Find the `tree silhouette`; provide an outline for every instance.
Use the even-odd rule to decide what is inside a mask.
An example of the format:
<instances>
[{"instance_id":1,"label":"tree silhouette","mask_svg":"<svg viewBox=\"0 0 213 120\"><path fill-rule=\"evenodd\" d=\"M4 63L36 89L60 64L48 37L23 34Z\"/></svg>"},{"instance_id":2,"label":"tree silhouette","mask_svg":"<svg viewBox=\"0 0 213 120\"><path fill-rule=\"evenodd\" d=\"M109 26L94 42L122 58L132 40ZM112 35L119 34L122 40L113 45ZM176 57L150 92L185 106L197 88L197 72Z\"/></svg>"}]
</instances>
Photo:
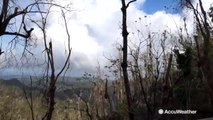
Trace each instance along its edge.
<instances>
[{"instance_id":1,"label":"tree silhouette","mask_svg":"<svg viewBox=\"0 0 213 120\"><path fill-rule=\"evenodd\" d=\"M131 3L136 1L137 0L132 0L130 1L126 4L125 0L121 0L122 4L122 9L121 7L122 15L122 28L123 44L123 49L122 47L123 53L123 61L121 65L121 66L123 70L124 83L125 87L126 94L128 106L129 115L129 119L132 120L134 119L134 116L131 109L132 109L131 106L132 102L131 93L129 81L128 76L127 65L128 67L127 61L128 43L128 34L129 34L127 30L127 9Z\"/></svg>"}]
</instances>

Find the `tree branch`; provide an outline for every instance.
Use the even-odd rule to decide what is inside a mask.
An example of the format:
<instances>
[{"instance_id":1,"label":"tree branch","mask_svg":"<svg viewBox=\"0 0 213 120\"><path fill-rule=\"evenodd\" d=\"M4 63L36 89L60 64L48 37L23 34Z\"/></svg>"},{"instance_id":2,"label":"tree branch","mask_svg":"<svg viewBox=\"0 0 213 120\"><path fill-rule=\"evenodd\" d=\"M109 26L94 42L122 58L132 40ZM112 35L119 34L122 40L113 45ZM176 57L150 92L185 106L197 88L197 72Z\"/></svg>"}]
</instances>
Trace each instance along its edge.
<instances>
[{"instance_id":1,"label":"tree branch","mask_svg":"<svg viewBox=\"0 0 213 120\"><path fill-rule=\"evenodd\" d=\"M126 8L128 8L130 4L137 1L138 0L132 0L128 2L126 6Z\"/></svg>"},{"instance_id":2,"label":"tree branch","mask_svg":"<svg viewBox=\"0 0 213 120\"><path fill-rule=\"evenodd\" d=\"M2 34L1 32L0 36L3 35L11 35L20 36L24 38L27 38L29 36L27 35L16 32L9 32L7 31Z\"/></svg>"}]
</instances>

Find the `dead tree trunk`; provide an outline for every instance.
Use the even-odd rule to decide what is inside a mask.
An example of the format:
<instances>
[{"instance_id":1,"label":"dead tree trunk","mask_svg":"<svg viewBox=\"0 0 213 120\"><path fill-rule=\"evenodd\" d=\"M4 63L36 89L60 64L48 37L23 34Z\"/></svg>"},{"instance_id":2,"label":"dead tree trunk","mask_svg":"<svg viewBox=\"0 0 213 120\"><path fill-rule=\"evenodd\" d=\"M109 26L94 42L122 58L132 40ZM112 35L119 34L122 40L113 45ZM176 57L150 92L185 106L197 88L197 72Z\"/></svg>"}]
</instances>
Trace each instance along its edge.
<instances>
[{"instance_id":1,"label":"dead tree trunk","mask_svg":"<svg viewBox=\"0 0 213 120\"><path fill-rule=\"evenodd\" d=\"M42 16L43 19L42 24L43 26L38 25L40 24L35 24L42 30L43 34L43 38L44 42L45 50L47 57L48 62L47 63L47 69L46 76L49 80L50 78L50 84L49 82L47 97L48 99L47 104L48 102L48 107L46 113L43 117L42 120L51 120L53 115L53 113L55 106L55 97L56 87L56 83L60 75L68 69L70 64L71 49L70 36L67 25L67 23L64 11L62 9L62 17L64 21L66 33L67 33L67 45L68 53L66 57L62 67L57 74L56 72L54 58L53 47L52 40L50 40L49 44L47 44L48 42L46 33L46 29L47 19L50 11L49 10L47 14L44 18L44 16ZM51 74L49 79L49 73ZM39 7L38 9L40 9Z\"/></svg>"},{"instance_id":2,"label":"dead tree trunk","mask_svg":"<svg viewBox=\"0 0 213 120\"><path fill-rule=\"evenodd\" d=\"M194 14L197 26L198 26L198 31L200 31L202 39L203 45L203 47L202 56L199 56L199 62L202 69L204 79L208 85L209 94L211 102L211 106L213 110L213 68L212 63L213 63L211 59L210 53L210 49L212 46L212 41L210 27L208 19L207 12L204 10L202 0L200 0L198 1L200 9L201 12L199 12L197 7L194 6L190 0L186 0L186 4L190 6L188 7L191 8Z\"/></svg>"},{"instance_id":3,"label":"dead tree trunk","mask_svg":"<svg viewBox=\"0 0 213 120\"><path fill-rule=\"evenodd\" d=\"M128 105L128 110L129 118L130 120L134 120L134 116L131 109L132 103L131 93L129 80L128 77L127 65L128 67L127 60L128 44L128 34L129 34L127 30L127 9L130 3L134 2L137 0L132 0L127 4L126 5L125 0L121 0L122 4L122 9L121 7L122 15L122 28L123 44L123 61L121 65L121 66L123 70L123 75L125 88L127 101Z\"/></svg>"},{"instance_id":4,"label":"dead tree trunk","mask_svg":"<svg viewBox=\"0 0 213 120\"><path fill-rule=\"evenodd\" d=\"M49 99L49 103L48 108L49 106L48 110L47 115L47 120L51 120L54 109L55 101L55 95L56 85L55 85L57 80L55 76L55 68L53 55L52 42L49 42L49 53L48 51L50 58L49 56L49 60L51 68L51 72L50 83L48 95Z\"/></svg>"}]
</instances>

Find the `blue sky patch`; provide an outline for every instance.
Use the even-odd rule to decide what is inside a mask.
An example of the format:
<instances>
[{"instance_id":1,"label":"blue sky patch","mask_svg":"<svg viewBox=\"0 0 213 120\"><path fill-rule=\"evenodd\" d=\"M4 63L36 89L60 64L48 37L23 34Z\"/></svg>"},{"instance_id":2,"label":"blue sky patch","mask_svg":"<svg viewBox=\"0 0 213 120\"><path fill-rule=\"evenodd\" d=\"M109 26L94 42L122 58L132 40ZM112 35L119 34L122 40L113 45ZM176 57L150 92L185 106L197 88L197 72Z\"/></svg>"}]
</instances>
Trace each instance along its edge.
<instances>
[{"instance_id":1,"label":"blue sky patch","mask_svg":"<svg viewBox=\"0 0 213 120\"><path fill-rule=\"evenodd\" d=\"M140 9L144 11L145 13L149 14L153 14L158 11L166 11L168 13L176 14L180 12L181 11L177 9L178 7L178 1L181 1L179 0L146 0L144 4L141 7L140 5Z\"/></svg>"}]
</instances>

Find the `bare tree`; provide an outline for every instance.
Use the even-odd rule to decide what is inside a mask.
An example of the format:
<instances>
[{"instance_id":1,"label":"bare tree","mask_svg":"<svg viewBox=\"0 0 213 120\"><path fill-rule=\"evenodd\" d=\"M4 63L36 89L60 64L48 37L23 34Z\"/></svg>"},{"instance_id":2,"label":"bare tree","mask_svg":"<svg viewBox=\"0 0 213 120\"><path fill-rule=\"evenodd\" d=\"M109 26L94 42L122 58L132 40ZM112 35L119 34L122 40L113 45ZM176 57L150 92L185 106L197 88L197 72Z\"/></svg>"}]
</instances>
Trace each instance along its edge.
<instances>
[{"instance_id":1,"label":"bare tree","mask_svg":"<svg viewBox=\"0 0 213 120\"><path fill-rule=\"evenodd\" d=\"M10 4L15 4L15 1L11 0L3 0L1 6L0 23L0 28L1 26L0 32L0 36L5 35L10 35L19 36L25 38L29 38L31 33L33 29L34 28L27 29L25 23L25 16L28 14L32 13L36 13L39 11L35 11L32 9L36 2L30 4L24 8L21 9L21 8L17 6L16 7L12 7L14 6ZM8 28L14 24L11 24L11 21L20 16L22 17L22 20L19 22L21 23L20 27L18 31L9 31ZM21 30L25 32L23 34L21 31ZM16 24L18 23L14 23Z\"/></svg>"},{"instance_id":2,"label":"bare tree","mask_svg":"<svg viewBox=\"0 0 213 120\"><path fill-rule=\"evenodd\" d=\"M200 46L198 42L196 35L195 38L195 42L197 47L198 55L199 63L201 67L204 79L208 85L210 100L211 98L212 109L213 107L213 68L212 63L213 63L211 59L210 52L213 42L212 44L211 30L210 30L212 26L210 20L208 19L208 15L203 6L202 0L199 0L197 5L193 5L193 1L191 0L182 0L183 5L192 10L193 13L195 18L197 29L198 32L199 30L201 37L201 41L202 45L201 47L202 51L200 51Z\"/></svg>"},{"instance_id":3,"label":"bare tree","mask_svg":"<svg viewBox=\"0 0 213 120\"><path fill-rule=\"evenodd\" d=\"M22 5L18 5L18 1L12 0L3 0L0 4L1 11L0 12L0 36L7 35L14 36L13 40L19 37L21 37L25 39L25 50L28 44L28 41L34 28L28 28L28 26L25 22L29 21L37 25L43 33L43 37L45 49L44 51L45 51L48 60L47 65L48 66L47 73L51 73L49 78L49 74L47 74L47 79L50 79L50 80L47 97L48 95L48 108L47 112L43 118L44 119L51 120L54 108L55 102L54 98L55 100L56 83L60 75L66 71L69 67L69 63L71 54L70 37L67 25L67 23L64 10L68 10L64 7L47 0L32 0L27 6L23 7ZM48 42L46 32L47 19L51 8L53 7L51 6L56 6L61 8L62 10L62 17L64 21L65 25L65 29L67 34L67 55L64 63L62 67L57 74L55 71L56 71L55 67L53 50L52 41ZM31 110L32 115L32 119L34 119L33 106L33 100L31 95L29 100L26 98ZM40 14L41 21L41 25L39 21L35 20L30 17L32 13ZM1 48L0 47L0 56L3 52ZM19 26L18 29L15 29L16 26ZM14 22L15 19L18 19L18 20ZM43 9L46 8L47 6L47 9Z\"/></svg>"},{"instance_id":4,"label":"bare tree","mask_svg":"<svg viewBox=\"0 0 213 120\"><path fill-rule=\"evenodd\" d=\"M62 8L63 7L57 6L61 8L62 17L64 21L65 29L67 36L67 47L66 47L68 50L67 55L65 59L64 63L58 73L56 71L54 57L55 55L53 51L53 42L52 40L48 40L46 32L46 27L48 19L49 14L52 7L56 5L52 4L49 4L48 10L44 15L42 12L40 6L37 6L37 8L40 12L40 15L42 18L41 24L37 23L39 22L33 21L38 27L39 27L43 34L44 47L44 51L47 57L47 67L46 76L46 80L49 81L47 96L47 100L48 108L46 113L42 119L45 120L51 120L52 118L53 110L54 112L55 101L56 83L60 75L68 69L70 64L71 49L70 36L68 29L65 13Z\"/></svg>"},{"instance_id":5,"label":"bare tree","mask_svg":"<svg viewBox=\"0 0 213 120\"><path fill-rule=\"evenodd\" d=\"M36 1L31 3L24 7L25 6L18 6L17 1L11 0L2 0L0 3L0 9L1 7L0 14L0 35L1 37L5 35L14 36L13 40L14 40L19 37L21 37L25 39L25 47L27 44L27 42L29 38L30 37L33 30L33 28L28 28L28 26L26 24L26 16L28 16L30 14L38 13L38 11L33 10L34 6L36 3ZM0 55L5 52L0 48ZM20 17L21 19L16 21L16 19L19 19ZM14 21L15 19L15 23Z\"/></svg>"},{"instance_id":6,"label":"bare tree","mask_svg":"<svg viewBox=\"0 0 213 120\"><path fill-rule=\"evenodd\" d=\"M19 5L19 1L13 0L2 0L0 3L0 9L1 7L0 14L0 36L9 35L9 36L13 36L15 37L11 40L14 40L19 37L26 39L25 40L25 50L27 46L29 39L31 36L31 34L34 29L35 28L30 27L30 25L26 23L30 20L28 19L32 19L32 14L42 13L46 13L48 12L43 9L37 10L37 6L39 6L43 5L43 6L51 4L52 5L60 7L67 10L66 7L64 7L54 3L47 0L30 0L25 2L29 2L29 4L25 6L20 4ZM0 54L4 53L3 52L0 48Z\"/></svg>"},{"instance_id":7,"label":"bare tree","mask_svg":"<svg viewBox=\"0 0 213 120\"><path fill-rule=\"evenodd\" d=\"M32 120L35 120L34 109L33 96L33 91L32 87L33 89L32 82L32 78L30 75L30 85L29 98L27 92L25 88L23 88L24 96L26 100L31 112L31 116Z\"/></svg>"},{"instance_id":8,"label":"bare tree","mask_svg":"<svg viewBox=\"0 0 213 120\"><path fill-rule=\"evenodd\" d=\"M123 49L122 47L123 53L123 61L121 65L121 66L123 70L124 83L125 87L126 95L128 106L129 119L132 120L134 120L134 113L133 115L131 108L132 110L131 106L132 102L131 94L130 85L128 77L128 73L127 68L128 66L127 61L128 45L128 34L129 34L127 30L127 9L130 4L136 1L137 0L132 0L130 1L126 4L125 0L121 0L122 4L122 9L121 7L122 15L122 28L123 44Z\"/></svg>"}]
</instances>

